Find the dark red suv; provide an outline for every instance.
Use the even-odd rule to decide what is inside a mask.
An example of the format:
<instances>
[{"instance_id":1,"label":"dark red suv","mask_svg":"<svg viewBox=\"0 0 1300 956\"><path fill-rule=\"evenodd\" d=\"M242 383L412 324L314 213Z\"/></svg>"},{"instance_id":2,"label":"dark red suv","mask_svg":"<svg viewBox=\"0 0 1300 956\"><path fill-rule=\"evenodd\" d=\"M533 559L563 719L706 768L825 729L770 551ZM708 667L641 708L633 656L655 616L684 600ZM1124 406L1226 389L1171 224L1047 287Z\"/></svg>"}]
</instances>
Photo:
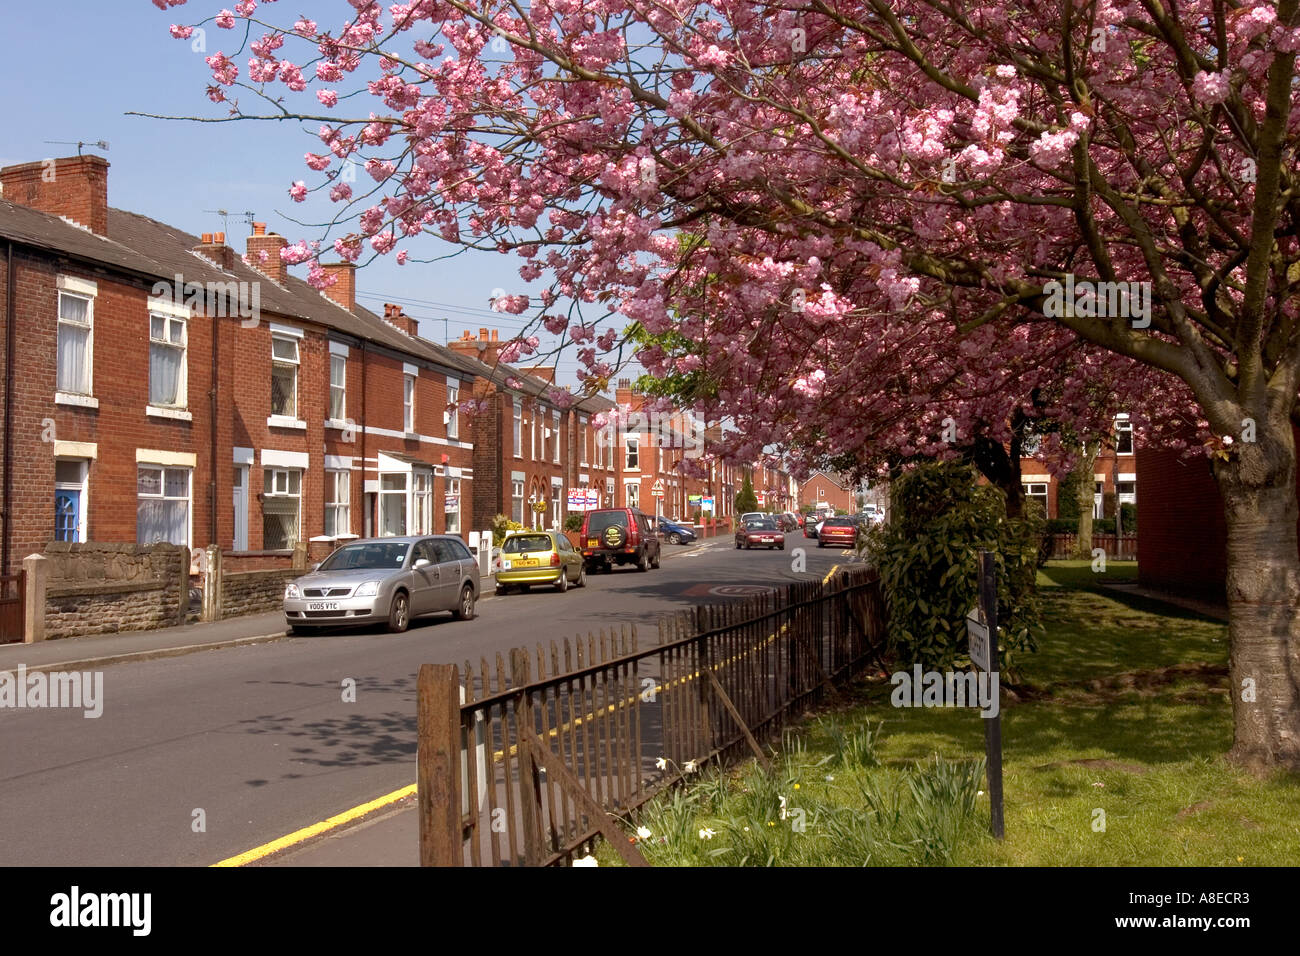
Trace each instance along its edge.
<instances>
[{"instance_id":1,"label":"dark red suv","mask_svg":"<svg viewBox=\"0 0 1300 956\"><path fill-rule=\"evenodd\" d=\"M640 510L632 508L594 510L586 513L581 531L580 548L587 570L593 573L612 570L614 565L635 565L639 571L660 567L662 545L657 536L654 522Z\"/></svg>"}]
</instances>

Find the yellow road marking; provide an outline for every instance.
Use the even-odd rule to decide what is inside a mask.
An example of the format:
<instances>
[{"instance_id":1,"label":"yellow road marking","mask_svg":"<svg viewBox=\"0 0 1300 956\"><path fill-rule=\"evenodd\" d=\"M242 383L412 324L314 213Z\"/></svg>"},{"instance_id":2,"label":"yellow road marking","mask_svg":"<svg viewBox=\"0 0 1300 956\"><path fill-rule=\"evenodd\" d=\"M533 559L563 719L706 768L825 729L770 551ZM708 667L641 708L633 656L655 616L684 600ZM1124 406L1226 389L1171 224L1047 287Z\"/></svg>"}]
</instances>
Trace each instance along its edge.
<instances>
[{"instance_id":1,"label":"yellow road marking","mask_svg":"<svg viewBox=\"0 0 1300 956\"><path fill-rule=\"evenodd\" d=\"M416 784L412 784L309 826L230 858L214 863L212 867L240 867L343 825L382 807L396 802L417 792Z\"/></svg>"},{"instance_id":2,"label":"yellow road marking","mask_svg":"<svg viewBox=\"0 0 1300 956\"><path fill-rule=\"evenodd\" d=\"M241 867L327 832L416 793L418 785L412 784L364 804L342 812L325 820L300 829L277 839L211 865L215 867ZM757 645L718 664L718 670L775 641L788 627L788 622ZM598 712L592 712L548 732L552 738L561 732L575 728L594 718ZM700 677L698 671L666 685L655 685L654 694ZM637 694L620 702L606 706L605 712L610 713L633 702ZM838 568L836 563L822 580L825 585ZM492 758L493 762L501 761L504 751L495 751ZM518 749L513 745L508 751L513 755Z\"/></svg>"}]
</instances>

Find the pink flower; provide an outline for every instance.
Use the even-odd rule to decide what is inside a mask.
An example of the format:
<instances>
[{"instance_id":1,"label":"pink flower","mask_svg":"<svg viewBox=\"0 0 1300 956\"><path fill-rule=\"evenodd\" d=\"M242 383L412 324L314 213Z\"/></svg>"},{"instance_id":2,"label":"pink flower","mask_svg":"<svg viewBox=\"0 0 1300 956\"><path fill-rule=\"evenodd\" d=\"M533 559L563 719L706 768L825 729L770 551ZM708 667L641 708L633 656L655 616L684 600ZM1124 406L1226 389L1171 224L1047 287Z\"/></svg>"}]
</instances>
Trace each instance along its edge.
<instances>
[{"instance_id":1,"label":"pink flower","mask_svg":"<svg viewBox=\"0 0 1300 956\"><path fill-rule=\"evenodd\" d=\"M305 162L313 171L321 171L328 167L331 161L328 156L321 155L308 152L305 155Z\"/></svg>"},{"instance_id":2,"label":"pink flower","mask_svg":"<svg viewBox=\"0 0 1300 956\"><path fill-rule=\"evenodd\" d=\"M325 89L317 89L316 95L320 103L327 107L334 107L338 101L338 95L336 91Z\"/></svg>"},{"instance_id":3,"label":"pink flower","mask_svg":"<svg viewBox=\"0 0 1300 956\"><path fill-rule=\"evenodd\" d=\"M169 27L172 37L180 39L188 39L192 36L194 27L190 26L183 26L174 24Z\"/></svg>"},{"instance_id":4,"label":"pink flower","mask_svg":"<svg viewBox=\"0 0 1300 956\"><path fill-rule=\"evenodd\" d=\"M1216 73L1199 72L1193 80L1192 87L1193 95L1197 101L1205 105L1211 105L1220 103L1227 99L1231 92L1231 86L1228 74L1224 71Z\"/></svg>"},{"instance_id":5,"label":"pink flower","mask_svg":"<svg viewBox=\"0 0 1300 956\"><path fill-rule=\"evenodd\" d=\"M352 194L352 189L347 183L338 183L331 189L330 196L331 200L335 202L345 201L351 198Z\"/></svg>"},{"instance_id":6,"label":"pink flower","mask_svg":"<svg viewBox=\"0 0 1300 956\"><path fill-rule=\"evenodd\" d=\"M224 29L232 29L235 25L235 17L231 11L223 9L215 18L215 22L218 27Z\"/></svg>"},{"instance_id":7,"label":"pink flower","mask_svg":"<svg viewBox=\"0 0 1300 956\"><path fill-rule=\"evenodd\" d=\"M396 261L399 265L406 265L408 254L407 250L403 249L398 251L395 257Z\"/></svg>"},{"instance_id":8,"label":"pink flower","mask_svg":"<svg viewBox=\"0 0 1300 956\"><path fill-rule=\"evenodd\" d=\"M296 181L289 190L290 197L296 202L303 202L307 195L308 189L303 181Z\"/></svg>"}]
</instances>

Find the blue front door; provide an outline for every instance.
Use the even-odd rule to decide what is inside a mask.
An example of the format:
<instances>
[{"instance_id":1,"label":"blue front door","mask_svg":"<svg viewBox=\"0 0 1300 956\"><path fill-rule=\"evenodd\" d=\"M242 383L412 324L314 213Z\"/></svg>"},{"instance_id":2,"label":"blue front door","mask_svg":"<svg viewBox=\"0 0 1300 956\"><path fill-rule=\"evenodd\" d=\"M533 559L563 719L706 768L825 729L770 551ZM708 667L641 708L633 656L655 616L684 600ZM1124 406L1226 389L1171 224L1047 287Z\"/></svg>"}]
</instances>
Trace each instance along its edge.
<instances>
[{"instance_id":1,"label":"blue front door","mask_svg":"<svg viewBox=\"0 0 1300 956\"><path fill-rule=\"evenodd\" d=\"M55 539L59 541L79 542L80 490L56 490L56 520Z\"/></svg>"}]
</instances>

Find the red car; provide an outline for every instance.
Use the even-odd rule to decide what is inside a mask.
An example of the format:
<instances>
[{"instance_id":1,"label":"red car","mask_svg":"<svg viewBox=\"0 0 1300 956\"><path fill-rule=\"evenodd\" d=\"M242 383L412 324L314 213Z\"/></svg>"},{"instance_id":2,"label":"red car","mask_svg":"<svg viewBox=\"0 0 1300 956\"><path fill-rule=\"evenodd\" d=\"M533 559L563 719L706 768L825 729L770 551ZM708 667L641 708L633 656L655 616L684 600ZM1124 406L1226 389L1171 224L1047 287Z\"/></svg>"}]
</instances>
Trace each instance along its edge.
<instances>
[{"instance_id":1,"label":"red car","mask_svg":"<svg viewBox=\"0 0 1300 956\"><path fill-rule=\"evenodd\" d=\"M759 519L751 519L738 529L735 535L735 549L761 547L770 549L776 548L784 551L785 543L785 536L771 517Z\"/></svg>"},{"instance_id":2,"label":"red car","mask_svg":"<svg viewBox=\"0 0 1300 956\"><path fill-rule=\"evenodd\" d=\"M818 533L818 545L820 549L828 544L852 547L856 544L857 528L857 521L850 517L832 517L825 520Z\"/></svg>"}]
</instances>

